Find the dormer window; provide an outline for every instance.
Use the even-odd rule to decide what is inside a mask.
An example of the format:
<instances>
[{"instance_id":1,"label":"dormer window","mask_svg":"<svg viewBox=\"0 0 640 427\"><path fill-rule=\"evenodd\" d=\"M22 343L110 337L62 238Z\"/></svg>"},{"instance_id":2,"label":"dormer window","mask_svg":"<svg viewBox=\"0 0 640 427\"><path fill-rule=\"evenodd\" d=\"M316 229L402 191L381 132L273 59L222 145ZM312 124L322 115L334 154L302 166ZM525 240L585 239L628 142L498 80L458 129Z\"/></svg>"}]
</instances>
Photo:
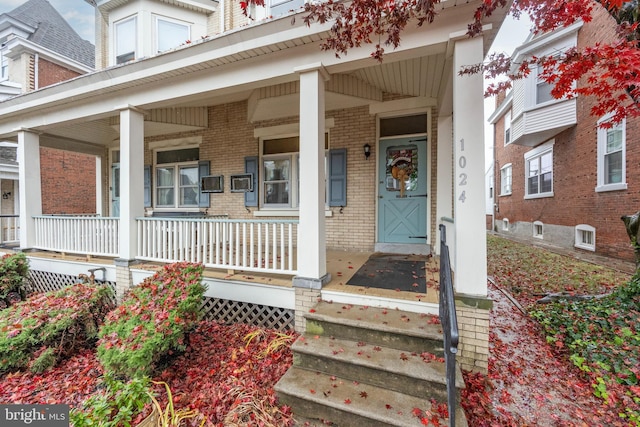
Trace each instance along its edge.
<instances>
[{"instance_id":1,"label":"dormer window","mask_svg":"<svg viewBox=\"0 0 640 427\"><path fill-rule=\"evenodd\" d=\"M183 44L191 38L190 33L190 25L185 22L158 16L156 19L156 32L157 36L156 45L156 53L160 53L179 46Z\"/></svg>"},{"instance_id":2,"label":"dormer window","mask_svg":"<svg viewBox=\"0 0 640 427\"><path fill-rule=\"evenodd\" d=\"M115 50L116 64L122 64L136 59L137 24L137 18L134 16L115 23Z\"/></svg>"}]
</instances>

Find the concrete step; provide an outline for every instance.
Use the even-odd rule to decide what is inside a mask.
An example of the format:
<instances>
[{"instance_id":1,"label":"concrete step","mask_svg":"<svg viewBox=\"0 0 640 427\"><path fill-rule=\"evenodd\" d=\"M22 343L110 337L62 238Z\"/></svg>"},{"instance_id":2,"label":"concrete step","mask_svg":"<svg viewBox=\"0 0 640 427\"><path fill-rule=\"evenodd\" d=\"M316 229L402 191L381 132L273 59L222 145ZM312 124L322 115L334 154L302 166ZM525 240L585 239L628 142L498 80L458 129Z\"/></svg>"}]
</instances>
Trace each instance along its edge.
<instances>
[{"instance_id":1,"label":"concrete step","mask_svg":"<svg viewBox=\"0 0 640 427\"><path fill-rule=\"evenodd\" d=\"M428 396L440 402L446 402L447 397L444 362L431 353L416 353L355 341L323 336L302 335L293 345L294 366L341 377L353 381L369 384L421 398ZM464 388L464 381L459 367L456 373L456 388Z\"/></svg>"},{"instance_id":2,"label":"concrete step","mask_svg":"<svg viewBox=\"0 0 640 427\"><path fill-rule=\"evenodd\" d=\"M415 353L429 352L441 357L443 353L443 343L441 326L437 320L437 316L388 309L323 302L318 303L313 310L305 314L307 334L347 339L357 342L362 341L374 346L377 345Z\"/></svg>"},{"instance_id":3,"label":"concrete step","mask_svg":"<svg viewBox=\"0 0 640 427\"><path fill-rule=\"evenodd\" d=\"M372 385L359 383L345 378L310 371L293 366L276 385L280 403L291 406L300 424L304 425L302 420L313 425L330 425L342 427L371 427L394 426L414 427L423 425L420 418L415 415L416 408L420 410L421 417L425 415L425 410L430 412L428 425L434 425L432 417L436 417L440 426L448 425L448 419L440 417L437 410L438 406L431 403L428 397L419 398ZM456 413L456 426L466 427L466 419L459 409Z\"/></svg>"}]
</instances>

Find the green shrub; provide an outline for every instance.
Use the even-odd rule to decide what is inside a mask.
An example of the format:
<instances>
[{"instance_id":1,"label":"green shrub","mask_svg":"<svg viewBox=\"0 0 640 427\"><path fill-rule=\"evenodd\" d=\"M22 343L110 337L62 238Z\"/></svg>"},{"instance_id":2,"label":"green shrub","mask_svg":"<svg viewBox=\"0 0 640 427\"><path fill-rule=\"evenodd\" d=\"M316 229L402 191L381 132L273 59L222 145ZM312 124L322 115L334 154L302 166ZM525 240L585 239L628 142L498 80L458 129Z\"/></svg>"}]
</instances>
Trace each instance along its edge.
<instances>
[{"instance_id":1,"label":"green shrub","mask_svg":"<svg viewBox=\"0 0 640 427\"><path fill-rule=\"evenodd\" d=\"M81 409L72 409L70 413L70 421L74 427L129 427L133 418L141 412L145 405L151 401L151 394L150 381L147 377L135 378L126 383L115 379L109 375L105 375L103 384L104 388L98 393L84 401Z\"/></svg>"},{"instance_id":2,"label":"green shrub","mask_svg":"<svg viewBox=\"0 0 640 427\"><path fill-rule=\"evenodd\" d=\"M24 253L17 253L13 254L5 254L0 260L0 299L7 300L7 297L12 293L18 296L23 300L26 296L25 283L29 269L28 261Z\"/></svg>"},{"instance_id":3,"label":"green shrub","mask_svg":"<svg viewBox=\"0 0 640 427\"><path fill-rule=\"evenodd\" d=\"M99 333L98 357L105 370L120 376L132 378L139 376L150 376L159 360L176 350L184 350L186 333L191 330L199 319L204 288L201 282L203 266L198 264L176 263L165 266L162 270L129 291L125 296L121 304L107 315L105 322Z\"/></svg>"},{"instance_id":4,"label":"green shrub","mask_svg":"<svg viewBox=\"0 0 640 427\"><path fill-rule=\"evenodd\" d=\"M56 291L35 295L0 312L0 372L4 372L29 367L32 371L40 372L54 365L62 357L71 355L80 348L93 345L97 337L98 326L109 308L108 302L109 288L78 284Z\"/></svg>"}]
</instances>

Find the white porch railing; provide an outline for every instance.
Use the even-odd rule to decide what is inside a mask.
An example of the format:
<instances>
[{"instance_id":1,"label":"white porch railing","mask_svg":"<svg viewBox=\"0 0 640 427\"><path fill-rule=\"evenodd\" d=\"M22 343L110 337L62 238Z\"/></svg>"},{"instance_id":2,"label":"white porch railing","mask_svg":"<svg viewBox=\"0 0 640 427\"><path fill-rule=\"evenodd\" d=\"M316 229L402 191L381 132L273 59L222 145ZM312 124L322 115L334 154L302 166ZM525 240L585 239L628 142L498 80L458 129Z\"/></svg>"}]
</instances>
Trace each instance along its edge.
<instances>
[{"instance_id":1,"label":"white porch railing","mask_svg":"<svg viewBox=\"0 0 640 427\"><path fill-rule=\"evenodd\" d=\"M137 219L138 225L138 259L151 261L166 262L185 261L203 263L206 267L295 275L297 270L294 260L294 237L297 232L298 220L244 220L161 218L142 217Z\"/></svg>"},{"instance_id":2,"label":"white porch railing","mask_svg":"<svg viewBox=\"0 0 640 427\"><path fill-rule=\"evenodd\" d=\"M35 223L35 241L34 248L38 249L98 256L119 256L119 219L112 217L88 216L54 216L44 215L34 217Z\"/></svg>"},{"instance_id":3,"label":"white porch railing","mask_svg":"<svg viewBox=\"0 0 640 427\"><path fill-rule=\"evenodd\" d=\"M20 235L19 232L19 215L0 215L0 244L11 243L15 243L19 242Z\"/></svg>"}]
</instances>

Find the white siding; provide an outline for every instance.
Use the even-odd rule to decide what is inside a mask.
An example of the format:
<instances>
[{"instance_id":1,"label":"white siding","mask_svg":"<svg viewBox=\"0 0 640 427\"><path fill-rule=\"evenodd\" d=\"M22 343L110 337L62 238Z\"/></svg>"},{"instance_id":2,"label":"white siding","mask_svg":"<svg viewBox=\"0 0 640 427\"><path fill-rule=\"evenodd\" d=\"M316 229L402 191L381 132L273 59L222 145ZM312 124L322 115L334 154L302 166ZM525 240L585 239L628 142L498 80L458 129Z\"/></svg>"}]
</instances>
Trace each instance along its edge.
<instances>
[{"instance_id":1,"label":"white siding","mask_svg":"<svg viewBox=\"0 0 640 427\"><path fill-rule=\"evenodd\" d=\"M525 119L526 121L524 130L527 134L539 132L557 128L561 128L576 124L576 99L574 98L547 105L525 113Z\"/></svg>"}]
</instances>

